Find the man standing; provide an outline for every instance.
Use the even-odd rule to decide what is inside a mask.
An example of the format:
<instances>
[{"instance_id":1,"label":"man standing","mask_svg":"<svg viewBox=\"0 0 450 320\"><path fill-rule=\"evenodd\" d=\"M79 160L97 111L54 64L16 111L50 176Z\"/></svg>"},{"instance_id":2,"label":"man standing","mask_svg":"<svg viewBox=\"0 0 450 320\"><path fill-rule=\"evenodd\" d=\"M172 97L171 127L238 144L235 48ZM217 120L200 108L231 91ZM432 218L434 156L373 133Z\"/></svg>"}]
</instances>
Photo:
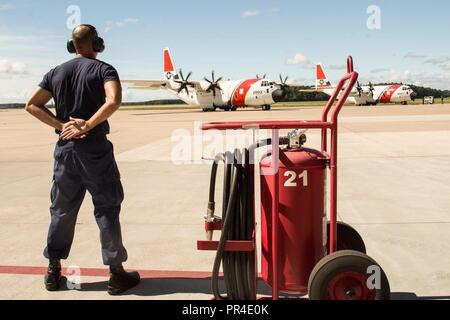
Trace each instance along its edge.
<instances>
[{"instance_id":1,"label":"man standing","mask_svg":"<svg viewBox=\"0 0 450 320\"><path fill-rule=\"evenodd\" d=\"M45 277L45 286L48 291L58 291L61 278L61 259L67 259L72 245L78 212L87 190L91 195L95 209L94 213L100 232L103 262L110 267L110 278L107 289L109 294L114 295L120 294L138 284L140 280L138 272L126 272L121 264L127 260L127 252L122 243L121 229L119 218L121 206L124 196L118 168L114 158L113 147L106 137L110 130L107 120L120 106L122 101L121 83L117 72L112 66L96 59L99 52L103 52L105 47L103 39L99 37L95 28L90 25L81 25L73 30L72 38L67 45L69 52L77 54L75 58L53 69L45 75L43 80L26 105L26 110L42 122L54 128L59 135L54 154L54 175L51 193L51 221L44 255L49 261L48 271ZM56 106L56 116L44 106L53 98Z\"/></svg>"}]
</instances>

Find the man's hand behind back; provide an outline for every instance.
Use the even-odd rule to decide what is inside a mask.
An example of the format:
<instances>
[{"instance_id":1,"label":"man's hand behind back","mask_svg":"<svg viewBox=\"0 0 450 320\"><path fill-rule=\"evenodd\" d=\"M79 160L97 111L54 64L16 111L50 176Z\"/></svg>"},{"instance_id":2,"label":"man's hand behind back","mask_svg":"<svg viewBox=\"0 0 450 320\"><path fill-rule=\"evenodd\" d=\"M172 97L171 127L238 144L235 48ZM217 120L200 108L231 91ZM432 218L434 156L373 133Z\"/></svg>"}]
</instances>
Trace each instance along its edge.
<instances>
[{"instance_id":1,"label":"man's hand behind back","mask_svg":"<svg viewBox=\"0 0 450 320\"><path fill-rule=\"evenodd\" d=\"M63 125L63 129L60 135L60 140L82 139L86 138L90 129L86 121L82 119L78 119L70 117L70 121L66 123Z\"/></svg>"}]
</instances>

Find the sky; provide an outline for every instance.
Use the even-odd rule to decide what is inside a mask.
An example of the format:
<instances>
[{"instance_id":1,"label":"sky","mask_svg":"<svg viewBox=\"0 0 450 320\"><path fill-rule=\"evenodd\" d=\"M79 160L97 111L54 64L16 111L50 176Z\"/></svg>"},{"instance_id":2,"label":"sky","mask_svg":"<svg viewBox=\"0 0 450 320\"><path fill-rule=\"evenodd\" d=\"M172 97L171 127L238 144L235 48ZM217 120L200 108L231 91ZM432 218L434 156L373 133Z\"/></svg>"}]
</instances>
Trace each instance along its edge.
<instances>
[{"instance_id":1,"label":"sky","mask_svg":"<svg viewBox=\"0 0 450 320\"><path fill-rule=\"evenodd\" d=\"M88 1L84 0L0 0L0 103L25 102L27 97L37 86L45 73L59 64L72 58L66 50L66 41L70 36L72 27L78 22L94 24L106 42L107 50L98 57L116 67L122 79L162 80L162 49L170 46L176 66L186 72L193 71L192 79L199 80L213 71L227 79L241 79L265 74L272 79L278 79L280 73L290 77L290 81L298 84L313 85L315 78L314 66L318 61L322 63L331 81L336 82L344 72L345 59L352 54L362 82L402 82L450 90L450 43L448 35L450 31L450 2L443 0L416 1L358 0L335 1L239 0L216 1L206 0L183 1L179 0L164 1L134 0L123 1L105 0ZM173 97L170 93L162 91L143 91L124 89L125 101L139 101Z\"/></svg>"}]
</instances>

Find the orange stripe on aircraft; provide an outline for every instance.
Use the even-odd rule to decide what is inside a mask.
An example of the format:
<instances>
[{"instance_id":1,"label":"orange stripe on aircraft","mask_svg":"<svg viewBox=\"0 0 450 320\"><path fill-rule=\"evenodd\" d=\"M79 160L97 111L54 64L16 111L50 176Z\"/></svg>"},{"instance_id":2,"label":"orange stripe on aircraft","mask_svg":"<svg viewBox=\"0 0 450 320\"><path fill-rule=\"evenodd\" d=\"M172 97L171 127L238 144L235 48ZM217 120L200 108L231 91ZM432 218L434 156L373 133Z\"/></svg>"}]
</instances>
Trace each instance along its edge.
<instances>
[{"instance_id":1,"label":"orange stripe on aircraft","mask_svg":"<svg viewBox=\"0 0 450 320\"><path fill-rule=\"evenodd\" d=\"M380 102L383 103L390 103L392 97L395 93L401 86L402 85L391 85L384 91L380 98Z\"/></svg>"},{"instance_id":2,"label":"orange stripe on aircraft","mask_svg":"<svg viewBox=\"0 0 450 320\"><path fill-rule=\"evenodd\" d=\"M242 82L235 90L231 100L232 106L237 107L241 107L245 106L245 101L247 93L249 92L252 85L261 80L262 79L255 78L257 79L249 79Z\"/></svg>"}]
</instances>

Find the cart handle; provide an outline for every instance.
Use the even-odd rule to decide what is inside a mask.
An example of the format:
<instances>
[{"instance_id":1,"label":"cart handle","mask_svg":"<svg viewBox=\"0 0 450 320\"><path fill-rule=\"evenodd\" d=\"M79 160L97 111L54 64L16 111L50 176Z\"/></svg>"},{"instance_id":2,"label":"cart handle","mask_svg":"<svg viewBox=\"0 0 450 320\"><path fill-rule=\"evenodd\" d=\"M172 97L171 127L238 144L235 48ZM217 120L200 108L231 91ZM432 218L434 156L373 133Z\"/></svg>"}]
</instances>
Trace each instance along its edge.
<instances>
[{"instance_id":1,"label":"cart handle","mask_svg":"<svg viewBox=\"0 0 450 320\"><path fill-rule=\"evenodd\" d=\"M347 73L339 82L333 94L328 101L322 115L322 121L327 123L328 119L328 115L331 109L336 102L336 105L332 113L331 118L331 123L336 125L338 117L341 110L356 82L358 78L358 73L354 71L354 67L352 55L347 58ZM347 82L349 83L344 89L344 87ZM341 97L338 95L343 91ZM335 101L339 98L337 102Z\"/></svg>"}]
</instances>

